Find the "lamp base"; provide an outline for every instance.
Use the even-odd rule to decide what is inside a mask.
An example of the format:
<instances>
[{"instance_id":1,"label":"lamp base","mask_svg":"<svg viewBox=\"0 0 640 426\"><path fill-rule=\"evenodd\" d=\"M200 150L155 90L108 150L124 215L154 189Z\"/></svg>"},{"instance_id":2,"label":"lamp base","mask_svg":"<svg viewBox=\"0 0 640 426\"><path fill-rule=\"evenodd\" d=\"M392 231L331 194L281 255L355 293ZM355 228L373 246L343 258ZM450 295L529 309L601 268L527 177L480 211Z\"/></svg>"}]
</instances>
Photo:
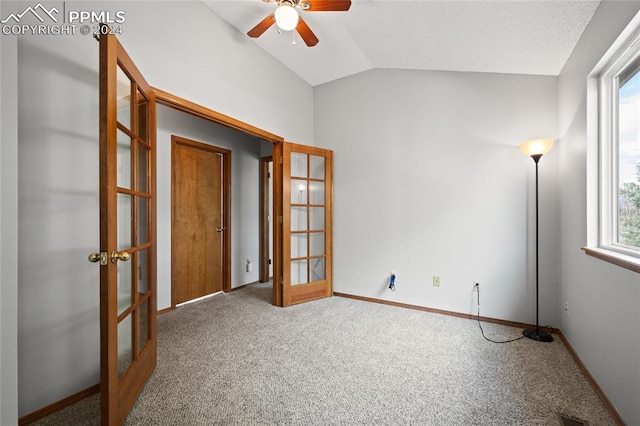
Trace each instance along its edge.
<instances>
[{"instance_id":1,"label":"lamp base","mask_svg":"<svg viewBox=\"0 0 640 426\"><path fill-rule=\"evenodd\" d=\"M523 331L523 335L528 338L534 340L542 342L551 342L553 341L553 337L549 334L539 329L527 329Z\"/></svg>"}]
</instances>

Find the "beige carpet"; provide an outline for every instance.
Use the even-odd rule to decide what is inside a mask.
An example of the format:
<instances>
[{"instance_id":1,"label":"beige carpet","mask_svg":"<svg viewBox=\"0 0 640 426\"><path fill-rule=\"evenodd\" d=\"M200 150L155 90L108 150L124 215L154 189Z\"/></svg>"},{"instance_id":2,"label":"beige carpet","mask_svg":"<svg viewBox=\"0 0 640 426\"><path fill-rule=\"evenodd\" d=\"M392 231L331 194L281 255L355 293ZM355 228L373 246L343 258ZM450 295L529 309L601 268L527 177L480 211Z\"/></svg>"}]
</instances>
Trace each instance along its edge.
<instances>
[{"instance_id":1,"label":"beige carpet","mask_svg":"<svg viewBox=\"0 0 640 426\"><path fill-rule=\"evenodd\" d=\"M282 309L270 306L271 287L261 284L218 296L162 315L158 320L158 366L128 417L127 425L560 425L556 412L587 420L591 426L616 424L558 338L553 343L541 343L526 339L507 344L494 344L483 339L476 321L336 297ZM40 425L99 425L98 395L36 423ZM522 330L500 325L484 323L485 334L499 341L518 337Z\"/></svg>"}]
</instances>

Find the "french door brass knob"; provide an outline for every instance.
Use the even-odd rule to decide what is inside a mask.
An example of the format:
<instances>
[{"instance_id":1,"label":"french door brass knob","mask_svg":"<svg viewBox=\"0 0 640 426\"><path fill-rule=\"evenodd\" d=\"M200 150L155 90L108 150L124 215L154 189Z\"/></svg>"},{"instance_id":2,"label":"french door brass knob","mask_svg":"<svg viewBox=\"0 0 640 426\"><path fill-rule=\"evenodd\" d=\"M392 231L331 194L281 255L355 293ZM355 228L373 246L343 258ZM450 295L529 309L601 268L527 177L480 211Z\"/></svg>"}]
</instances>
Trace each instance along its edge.
<instances>
[{"instance_id":1,"label":"french door brass knob","mask_svg":"<svg viewBox=\"0 0 640 426\"><path fill-rule=\"evenodd\" d=\"M113 251L111 255L111 260L114 264L115 263L119 260L125 262L129 260L130 259L130 255L128 252L124 251L116 252L118 251Z\"/></svg>"},{"instance_id":2,"label":"french door brass knob","mask_svg":"<svg viewBox=\"0 0 640 426\"><path fill-rule=\"evenodd\" d=\"M90 262L94 263L98 263L98 262L102 265L106 265L107 263L108 256L106 252L100 252L98 253L93 253L89 254L88 259Z\"/></svg>"}]
</instances>

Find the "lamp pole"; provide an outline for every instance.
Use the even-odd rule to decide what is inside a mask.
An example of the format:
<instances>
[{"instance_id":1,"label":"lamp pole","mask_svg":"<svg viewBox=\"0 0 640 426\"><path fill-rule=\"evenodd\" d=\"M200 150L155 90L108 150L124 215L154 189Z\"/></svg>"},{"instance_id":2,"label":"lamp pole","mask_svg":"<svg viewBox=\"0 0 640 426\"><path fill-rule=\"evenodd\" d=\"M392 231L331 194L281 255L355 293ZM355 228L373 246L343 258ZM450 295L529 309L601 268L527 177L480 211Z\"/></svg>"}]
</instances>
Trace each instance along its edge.
<instances>
[{"instance_id":1,"label":"lamp pole","mask_svg":"<svg viewBox=\"0 0 640 426\"><path fill-rule=\"evenodd\" d=\"M535 251L536 265L535 263L536 285L536 329L527 329L523 331L523 335L533 340L544 342L553 342L553 337L549 334L540 330L539 323L539 193L538 186L539 188L538 175L538 163L543 154L534 154L530 156L535 161L535 240L536 246Z\"/></svg>"}]
</instances>

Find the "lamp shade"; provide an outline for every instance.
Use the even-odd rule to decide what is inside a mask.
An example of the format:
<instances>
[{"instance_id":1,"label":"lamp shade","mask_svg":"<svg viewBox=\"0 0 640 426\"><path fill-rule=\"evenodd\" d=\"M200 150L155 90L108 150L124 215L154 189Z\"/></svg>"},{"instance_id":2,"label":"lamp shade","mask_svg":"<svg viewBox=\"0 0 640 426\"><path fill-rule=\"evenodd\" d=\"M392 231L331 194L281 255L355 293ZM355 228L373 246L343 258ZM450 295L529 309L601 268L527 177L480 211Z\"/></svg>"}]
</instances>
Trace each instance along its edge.
<instances>
[{"instance_id":1,"label":"lamp shade","mask_svg":"<svg viewBox=\"0 0 640 426\"><path fill-rule=\"evenodd\" d=\"M545 138L541 139L536 139L524 142L520 144L520 149L525 155L530 156L538 155L540 156L545 154L551 150L554 144L554 140L549 138Z\"/></svg>"},{"instance_id":2,"label":"lamp shade","mask_svg":"<svg viewBox=\"0 0 640 426\"><path fill-rule=\"evenodd\" d=\"M293 30L297 26L299 18L298 14L294 7L287 5L280 5L276 10L274 14L275 18L276 24L279 28L285 31Z\"/></svg>"}]
</instances>

